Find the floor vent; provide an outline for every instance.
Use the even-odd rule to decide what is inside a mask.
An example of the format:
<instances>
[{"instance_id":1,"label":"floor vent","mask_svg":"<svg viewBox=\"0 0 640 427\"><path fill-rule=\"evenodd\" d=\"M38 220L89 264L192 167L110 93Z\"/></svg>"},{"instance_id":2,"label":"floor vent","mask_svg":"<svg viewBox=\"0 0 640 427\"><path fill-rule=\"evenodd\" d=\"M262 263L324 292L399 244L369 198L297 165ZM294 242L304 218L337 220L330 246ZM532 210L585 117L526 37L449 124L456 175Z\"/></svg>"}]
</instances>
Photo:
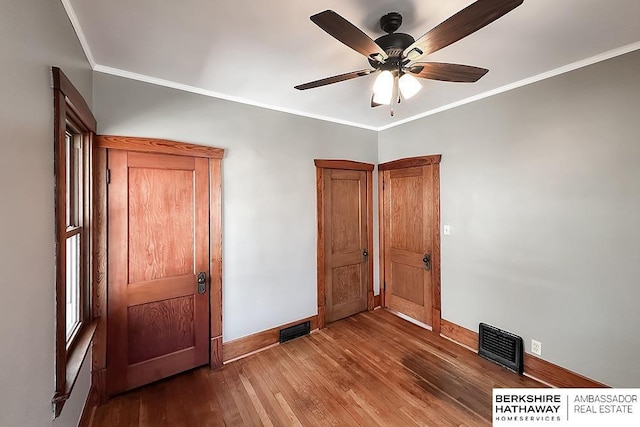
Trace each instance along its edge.
<instances>
[{"instance_id":1,"label":"floor vent","mask_svg":"<svg viewBox=\"0 0 640 427\"><path fill-rule=\"evenodd\" d=\"M483 357L507 368L519 374L523 374L523 342L522 338L511 333L480 322L479 329L479 349L478 354Z\"/></svg>"},{"instance_id":2,"label":"floor vent","mask_svg":"<svg viewBox=\"0 0 640 427\"><path fill-rule=\"evenodd\" d=\"M286 328L279 330L279 342L283 343L302 336L306 335L310 333L310 321L306 321L306 322Z\"/></svg>"}]
</instances>

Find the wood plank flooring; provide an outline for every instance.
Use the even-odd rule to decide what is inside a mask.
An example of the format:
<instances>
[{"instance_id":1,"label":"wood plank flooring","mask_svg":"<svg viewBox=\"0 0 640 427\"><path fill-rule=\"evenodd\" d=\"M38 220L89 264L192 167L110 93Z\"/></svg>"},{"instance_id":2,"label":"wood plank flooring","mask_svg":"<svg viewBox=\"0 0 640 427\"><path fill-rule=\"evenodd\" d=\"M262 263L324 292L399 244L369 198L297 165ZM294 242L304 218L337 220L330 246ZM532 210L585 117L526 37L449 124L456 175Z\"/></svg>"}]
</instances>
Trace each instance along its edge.
<instances>
[{"instance_id":1,"label":"wood plank flooring","mask_svg":"<svg viewBox=\"0 0 640 427\"><path fill-rule=\"evenodd\" d=\"M117 397L96 409L92 421L93 427L137 426L317 426L491 426L492 387L543 387L539 382L512 373L433 333L403 320L384 310L376 310L341 320L309 335L228 364L216 371L202 368L139 389Z\"/></svg>"}]
</instances>

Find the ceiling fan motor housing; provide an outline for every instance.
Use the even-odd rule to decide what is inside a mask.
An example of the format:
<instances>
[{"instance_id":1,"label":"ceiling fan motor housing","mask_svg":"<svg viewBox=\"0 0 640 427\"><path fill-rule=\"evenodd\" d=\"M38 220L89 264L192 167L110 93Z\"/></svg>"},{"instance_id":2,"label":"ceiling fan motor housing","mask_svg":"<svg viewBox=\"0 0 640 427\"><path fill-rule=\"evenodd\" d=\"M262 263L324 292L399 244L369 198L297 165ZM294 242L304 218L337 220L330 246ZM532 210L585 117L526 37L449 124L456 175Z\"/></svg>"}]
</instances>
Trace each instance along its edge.
<instances>
[{"instance_id":1,"label":"ceiling fan motor housing","mask_svg":"<svg viewBox=\"0 0 640 427\"><path fill-rule=\"evenodd\" d=\"M401 59L402 52L415 41L413 37L404 33L395 33L402 24L402 17L400 13L396 12L390 12L380 18L380 28L388 34L376 38L375 43L382 48L389 57L383 65L375 59L369 58L369 63L375 68L385 70L397 70Z\"/></svg>"},{"instance_id":2,"label":"ceiling fan motor housing","mask_svg":"<svg viewBox=\"0 0 640 427\"><path fill-rule=\"evenodd\" d=\"M401 58L402 52L414 42L414 38L410 35L402 33L391 33L382 36L376 39L375 43L379 45L387 54L389 58L382 66L383 67L388 64L391 66L395 63L395 69L398 65L398 62ZM373 68L378 68L382 65L377 61L369 58L369 62Z\"/></svg>"}]
</instances>

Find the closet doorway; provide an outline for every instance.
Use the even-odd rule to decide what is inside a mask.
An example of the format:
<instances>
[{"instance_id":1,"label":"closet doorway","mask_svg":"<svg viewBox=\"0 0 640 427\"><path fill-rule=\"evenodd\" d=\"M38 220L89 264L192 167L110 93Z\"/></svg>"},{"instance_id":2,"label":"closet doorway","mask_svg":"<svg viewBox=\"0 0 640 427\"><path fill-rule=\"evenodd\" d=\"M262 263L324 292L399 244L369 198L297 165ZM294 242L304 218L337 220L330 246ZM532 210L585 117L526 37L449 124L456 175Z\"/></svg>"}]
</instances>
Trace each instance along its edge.
<instances>
[{"instance_id":1,"label":"closet doorway","mask_svg":"<svg viewBox=\"0 0 640 427\"><path fill-rule=\"evenodd\" d=\"M441 316L440 289L440 209L439 197L440 179L439 171L440 155L434 155L396 160L378 165L380 220L380 277L382 281L383 297L382 306L407 316L439 332Z\"/></svg>"},{"instance_id":2,"label":"closet doorway","mask_svg":"<svg viewBox=\"0 0 640 427\"><path fill-rule=\"evenodd\" d=\"M357 313L374 308L373 288L372 237L373 220L372 195L372 178L373 164L342 160L315 160L316 171L318 222L317 273L318 299L318 327L322 328L326 324Z\"/></svg>"}]
</instances>

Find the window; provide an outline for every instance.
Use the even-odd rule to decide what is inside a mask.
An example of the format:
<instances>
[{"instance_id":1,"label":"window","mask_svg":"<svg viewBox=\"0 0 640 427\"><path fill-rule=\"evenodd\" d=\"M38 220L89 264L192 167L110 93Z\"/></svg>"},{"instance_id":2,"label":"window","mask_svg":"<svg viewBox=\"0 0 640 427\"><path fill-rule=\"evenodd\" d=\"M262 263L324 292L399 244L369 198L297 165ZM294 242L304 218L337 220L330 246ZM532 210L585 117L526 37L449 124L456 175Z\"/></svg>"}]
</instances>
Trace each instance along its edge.
<instances>
[{"instance_id":1,"label":"window","mask_svg":"<svg viewBox=\"0 0 640 427\"><path fill-rule=\"evenodd\" d=\"M55 394L52 400L55 417L59 415L65 402L69 397L83 361L90 345L96 325L91 312L91 194L92 182L91 167L92 139L96 126L95 120L84 100L60 69L54 67L54 148L55 182L56 266L56 324L55 353L56 357Z\"/></svg>"},{"instance_id":2,"label":"window","mask_svg":"<svg viewBox=\"0 0 640 427\"><path fill-rule=\"evenodd\" d=\"M65 208L66 212L65 247L65 292L66 308L65 312L66 338L67 348L72 342L81 324L85 285L86 279L83 266L83 256L86 252L84 222L84 216L82 211L84 194L84 171L83 162L85 158L82 141L83 137L82 133L77 130L68 122L65 134Z\"/></svg>"}]
</instances>

